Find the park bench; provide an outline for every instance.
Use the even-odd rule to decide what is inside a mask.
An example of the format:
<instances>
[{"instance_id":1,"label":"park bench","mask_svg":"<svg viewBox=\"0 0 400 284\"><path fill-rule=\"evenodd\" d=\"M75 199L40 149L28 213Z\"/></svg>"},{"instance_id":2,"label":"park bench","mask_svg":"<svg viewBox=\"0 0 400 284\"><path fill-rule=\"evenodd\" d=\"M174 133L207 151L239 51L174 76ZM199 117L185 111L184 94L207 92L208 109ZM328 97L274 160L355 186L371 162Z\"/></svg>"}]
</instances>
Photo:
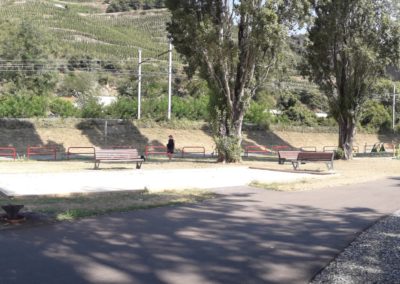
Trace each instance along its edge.
<instances>
[{"instance_id":1,"label":"park bench","mask_svg":"<svg viewBox=\"0 0 400 284\"><path fill-rule=\"evenodd\" d=\"M298 154L301 152L299 151L278 151L278 162L279 164L283 164L287 161L290 161L297 160Z\"/></svg>"},{"instance_id":2,"label":"park bench","mask_svg":"<svg viewBox=\"0 0 400 284\"><path fill-rule=\"evenodd\" d=\"M145 160L145 158L144 157L139 155L137 149L96 149L95 151L94 162L95 169L98 169L101 161L112 162L136 162L136 169L140 169L142 164Z\"/></svg>"},{"instance_id":3,"label":"park bench","mask_svg":"<svg viewBox=\"0 0 400 284\"><path fill-rule=\"evenodd\" d=\"M327 166L328 170L333 170L333 165L334 153L332 152L300 152L297 157L297 159L292 161L293 168L296 170L299 168L300 164L303 164L309 162L325 162Z\"/></svg>"}]
</instances>

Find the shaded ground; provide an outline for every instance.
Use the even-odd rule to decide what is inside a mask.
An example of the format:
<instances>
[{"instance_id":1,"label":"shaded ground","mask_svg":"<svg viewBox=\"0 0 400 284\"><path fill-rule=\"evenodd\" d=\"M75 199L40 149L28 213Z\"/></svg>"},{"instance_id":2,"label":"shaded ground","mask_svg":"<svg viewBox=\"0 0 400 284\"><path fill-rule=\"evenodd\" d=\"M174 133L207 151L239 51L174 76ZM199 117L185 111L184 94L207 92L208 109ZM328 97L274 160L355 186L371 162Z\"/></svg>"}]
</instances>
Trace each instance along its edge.
<instances>
[{"instance_id":1,"label":"shaded ground","mask_svg":"<svg viewBox=\"0 0 400 284\"><path fill-rule=\"evenodd\" d=\"M187 146L204 146L207 153L212 153L216 147L207 125L201 122L172 121L167 123L157 123L150 121L105 120L101 119L95 120L48 118L46 119L0 119L0 147L9 146L16 147L20 157L26 155L27 146L55 145L62 152L66 151L68 147L85 146L105 147L116 146L133 146L143 153L146 145L165 145L170 134L174 136L177 150ZM266 145L270 148L274 145L284 145L296 147L316 146L320 150L325 146L337 146L337 133L323 133L310 127L297 132L276 130L244 130L243 135L243 148L248 145ZM365 144L371 145L379 141L389 143L398 140L397 136L390 135L366 134L358 133L354 140L362 152Z\"/></svg>"},{"instance_id":2,"label":"shaded ground","mask_svg":"<svg viewBox=\"0 0 400 284\"><path fill-rule=\"evenodd\" d=\"M154 209L82 220L75 223L66 223L23 230L1 232L0 283L52 283L56 278L58 283L305 283L353 240L357 234L383 215L397 210L400 193L398 180L389 179L365 184L311 191L295 192L283 192L246 188L232 188L216 190L220 197L197 205Z\"/></svg>"}]
</instances>

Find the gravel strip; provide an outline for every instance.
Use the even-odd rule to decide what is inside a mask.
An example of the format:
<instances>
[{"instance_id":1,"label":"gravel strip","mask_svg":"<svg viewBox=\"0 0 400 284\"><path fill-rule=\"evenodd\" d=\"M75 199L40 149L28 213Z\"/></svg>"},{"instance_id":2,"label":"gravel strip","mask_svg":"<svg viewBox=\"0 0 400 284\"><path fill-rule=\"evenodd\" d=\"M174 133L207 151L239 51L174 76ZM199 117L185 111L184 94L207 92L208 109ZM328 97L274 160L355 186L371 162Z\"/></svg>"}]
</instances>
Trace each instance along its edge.
<instances>
[{"instance_id":1,"label":"gravel strip","mask_svg":"<svg viewBox=\"0 0 400 284\"><path fill-rule=\"evenodd\" d=\"M392 215L380 221L364 232L317 276L311 283L338 283L342 284L355 283L400 283L400 210Z\"/></svg>"}]
</instances>

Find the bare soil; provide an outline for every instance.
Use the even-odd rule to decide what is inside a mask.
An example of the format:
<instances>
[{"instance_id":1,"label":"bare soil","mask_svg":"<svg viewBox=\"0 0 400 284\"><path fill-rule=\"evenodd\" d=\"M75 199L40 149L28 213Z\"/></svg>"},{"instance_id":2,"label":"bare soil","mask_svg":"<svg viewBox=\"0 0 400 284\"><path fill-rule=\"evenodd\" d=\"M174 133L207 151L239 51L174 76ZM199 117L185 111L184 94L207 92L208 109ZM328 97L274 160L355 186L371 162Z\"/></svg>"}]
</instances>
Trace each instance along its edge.
<instances>
[{"instance_id":1,"label":"bare soil","mask_svg":"<svg viewBox=\"0 0 400 284\"><path fill-rule=\"evenodd\" d=\"M305 172L320 174L324 174L323 178L310 179L299 182L293 183L270 184L258 185L258 186L269 189L290 191L295 190L308 190L318 188L325 188L358 183L363 183L388 177L399 178L400 168L400 160L391 158L369 158L355 158L349 161L339 160L334 161L334 171L331 173L327 171L327 166L323 163L309 163L300 166L300 169ZM267 169L278 170L293 171L292 163L285 163L285 165L280 165L275 162L261 163L263 162L246 162L250 166Z\"/></svg>"}]
</instances>

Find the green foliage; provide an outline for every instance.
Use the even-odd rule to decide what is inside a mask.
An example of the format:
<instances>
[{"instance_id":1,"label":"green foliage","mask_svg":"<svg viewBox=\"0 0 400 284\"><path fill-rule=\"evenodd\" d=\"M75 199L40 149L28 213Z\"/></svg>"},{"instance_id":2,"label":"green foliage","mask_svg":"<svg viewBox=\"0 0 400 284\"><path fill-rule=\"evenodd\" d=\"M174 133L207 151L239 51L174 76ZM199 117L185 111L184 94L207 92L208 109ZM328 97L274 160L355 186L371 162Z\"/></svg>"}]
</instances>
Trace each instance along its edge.
<instances>
[{"instance_id":1,"label":"green foliage","mask_svg":"<svg viewBox=\"0 0 400 284\"><path fill-rule=\"evenodd\" d=\"M214 140L216 144L216 149L218 153L219 159L221 161L225 161L229 163L234 162L240 161L241 159L241 148L239 143L237 142L239 141L237 137L232 137L224 136L222 137L214 137Z\"/></svg>"},{"instance_id":2,"label":"green foliage","mask_svg":"<svg viewBox=\"0 0 400 284\"><path fill-rule=\"evenodd\" d=\"M19 93L11 95L4 95L0 97L0 117L15 118L43 117L47 116L48 102L48 98L44 96L35 96L32 92L26 91L20 91Z\"/></svg>"},{"instance_id":3,"label":"green foliage","mask_svg":"<svg viewBox=\"0 0 400 284\"><path fill-rule=\"evenodd\" d=\"M89 95L91 94L94 88L94 79L92 74L85 72L81 72L77 73L69 73L63 80L58 90L59 95L68 97L70 96L79 97Z\"/></svg>"},{"instance_id":4,"label":"green foliage","mask_svg":"<svg viewBox=\"0 0 400 284\"><path fill-rule=\"evenodd\" d=\"M269 69L277 63L284 42L287 25L302 17L308 6L309 1L239 1L232 7L213 0L190 1L182 0L167 0L166 5L172 15L171 21L167 26L167 30L171 35L175 48L184 58L188 64L187 72L191 77L198 71L201 78L206 81L211 91L210 96L210 118L215 135L219 141L231 141L231 137L236 137L240 146L242 119L260 83L264 82ZM232 161L221 148L220 157ZM230 145L230 143L220 143L221 147ZM234 13L232 17L226 16Z\"/></svg>"},{"instance_id":5,"label":"green foliage","mask_svg":"<svg viewBox=\"0 0 400 284\"><path fill-rule=\"evenodd\" d=\"M246 113L244 120L247 122L253 123L263 129L269 129L270 124L272 120L272 118L268 108L265 104L260 104L256 102L252 101L248 110Z\"/></svg>"},{"instance_id":6,"label":"green foliage","mask_svg":"<svg viewBox=\"0 0 400 284\"><path fill-rule=\"evenodd\" d=\"M29 1L19 2L11 1L7 4L1 4L0 18L11 22L10 26L18 26L21 21L25 20L30 22L38 29L43 31L42 35L52 40L51 45L58 45L57 54L64 59L70 55L75 55L79 58L87 55L95 59L119 60L137 57L132 47L142 48L144 57L154 57L168 49L165 24L171 16L165 10L155 10L147 15L121 15L113 17L99 13L97 6L92 12L87 4L70 4L67 9L59 8L51 1L44 1ZM167 57L165 56L158 59L166 61ZM175 62L180 58L174 57ZM135 65L138 59L134 59ZM88 14L80 14L88 12Z\"/></svg>"},{"instance_id":7,"label":"green foliage","mask_svg":"<svg viewBox=\"0 0 400 284\"><path fill-rule=\"evenodd\" d=\"M327 110L329 107L328 100L327 102L327 97L323 95L319 92L316 90L312 91L303 89L305 90L300 90L297 95L299 98L300 102L309 107L310 109L315 110Z\"/></svg>"},{"instance_id":8,"label":"green foliage","mask_svg":"<svg viewBox=\"0 0 400 284\"><path fill-rule=\"evenodd\" d=\"M144 9L142 10L157 9L164 8L165 6L164 1L162 0L112 0L106 11L107 13L122 12L131 10L135 10Z\"/></svg>"},{"instance_id":9,"label":"green foliage","mask_svg":"<svg viewBox=\"0 0 400 284\"><path fill-rule=\"evenodd\" d=\"M133 98L137 96L137 85L136 80L135 82L133 78L129 78L121 80L120 80L117 85L117 89L119 96L129 97Z\"/></svg>"},{"instance_id":10,"label":"green foliage","mask_svg":"<svg viewBox=\"0 0 400 284\"><path fill-rule=\"evenodd\" d=\"M344 159L345 155L343 148L339 148L341 147L337 148L334 152L334 158L335 160L339 160Z\"/></svg>"},{"instance_id":11,"label":"green foliage","mask_svg":"<svg viewBox=\"0 0 400 284\"><path fill-rule=\"evenodd\" d=\"M382 104L386 107L391 107L393 102L392 96L394 91L396 90L396 93L399 93L400 87L400 82L395 82L391 80L384 78L379 78L372 87L372 92L374 95L374 97L379 99Z\"/></svg>"},{"instance_id":12,"label":"green foliage","mask_svg":"<svg viewBox=\"0 0 400 284\"><path fill-rule=\"evenodd\" d=\"M282 115L288 119L291 123L297 125L311 126L315 126L319 123L313 111L311 111L300 102L294 94L290 93L284 93L279 97L278 104L279 107L282 111ZM282 122L286 122L284 118Z\"/></svg>"},{"instance_id":13,"label":"green foliage","mask_svg":"<svg viewBox=\"0 0 400 284\"><path fill-rule=\"evenodd\" d=\"M107 117L108 116L113 118L128 119L137 118L137 111L138 107L137 104L137 100L129 97L119 97L117 101L116 101L106 108Z\"/></svg>"},{"instance_id":14,"label":"green foliage","mask_svg":"<svg viewBox=\"0 0 400 284\"><path fill-rule=\"evenodd\" d=\"M102 104L99 103L96 97L92 96L88 96L82 101L81 102L81 117L84 118L103 118L105 117L105 113Z\"/></svg>"},{"instance_id":15,"label":"green foliage","mask_svg":"<svg viewBox=\"0 0 400 284\"><path fill-rule=\"evenodd\" d=\"M315 126L319 123L317 123L317 119L314 113L308 109L308 108L301 104L297 104L294 106L290 107L283 112L283 114L287 116L290 121L299 123L300 125L309 126Z\"/></svg>"},{"instance_id":16,"label":"green foliage","mask_svg":"<svg viewBox=\"0 0 400 284\"><path fill-rule=\"evenodd\" d=\"M197 98L189 97L182 98L176 97L172 97L172 112L174 117L180 119L184 118L192 120L206 120L208 116L207 108L209 103L209 97L204 95Z\"/></svg>"},{"instance_id":17,"label":"green foliage","mask_svg":"<svg viewBox=\"0 0 400 284\"><path fill-rule=\"evenodd\" d=\"M362 0L353 1L341 0L333 1L323 0L314 2L316 18L309 30L309 36L310 42L307 47L306 57L308 65L305 71L329 96L331 113L338 122L339 126L339 146L345 150L346 158L351 158L352 152L352 143L358 116L364 102L370 97L372 88L377 79L384 73L386 67L391 63L395 63L399 60L400 36L399 24L394 22L390 15L389 0L378 1Z\"/></svg>"},{"instance_id":18,"label":"green foliage","mask_svg":"<svg viewBox=\"0 0 400 284\"><path fill-rule=\"evenodd\" d=\"M70 117L74 117L78 115L78 109L70 102L60 98L55 97L54 99L50 100L49 109L50 111L53 115L65 118Z\"/></svg>"},{"instance_id":19,"label":"green foliage","mask_svg":"<svg viewBox=\"0 0 400 284\"><path fill-rule=\"evenodd\" d=\"M376 101L371 100L366 103L361 114L360 121L361 126L369 130L375 130L386 131L391 129L391 116L387 109L383 105Z\"/></svg>"},{"instance_id":20,"label":"green foliage","mask_svg":"<svg viewBox=\"0 0 400 284\"><path fill-rule=\"evenodd\" d=\"M38 95L49 94L55 87L57 80L56 73L48 71L44 67L44 61L57 51L45 34L30 22L24 21L20 24L15 26L13 23L0 20L0 28L2 32L0 35L0 58L5 61L2 64L4 69L10 69L6 72L0 72L0 82L6 83L9 82L12 86L9 90L14 93L21 89L28 89Z\"/></svg>"}]
</instances>

